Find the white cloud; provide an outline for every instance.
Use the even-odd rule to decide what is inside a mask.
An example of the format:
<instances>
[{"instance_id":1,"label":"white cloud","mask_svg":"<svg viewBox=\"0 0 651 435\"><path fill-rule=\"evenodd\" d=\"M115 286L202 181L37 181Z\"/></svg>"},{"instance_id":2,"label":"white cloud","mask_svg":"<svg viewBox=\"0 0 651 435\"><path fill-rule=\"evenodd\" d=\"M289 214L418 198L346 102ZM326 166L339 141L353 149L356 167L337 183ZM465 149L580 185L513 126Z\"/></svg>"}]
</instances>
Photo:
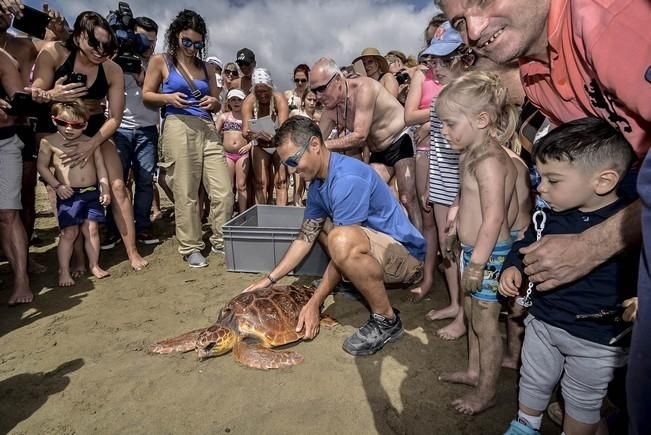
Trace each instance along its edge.
<instances>
[{"instance_id":1,"label":"white cloud","mask_svg":"<svg viewBox=\"0 0 651 435\"><path fill-rule=\"evenodd\" d=\"M236 51L245 46L256 52L257 64L270 70L279 90L289 89L293 68L300 63L311 64L321 56L332 57L340 65L347 65L366 47L376 47L383 53L396 48L408 54L414 54L423 47L422 33L430 18L436 11L432 1L428 1L422 9L407 1L365 0L253 0L249 1L199 0L192 1L152 0L131 0L130 5L135 15L147 15L161 26L157 51L163 50L164 33L172 18L183 8L193 9L203 16L209 28L209 40L208 53L219 57L225 62L234 60ZM51 2L52 6L62 8L62 12L71 19L79 12L90 7L103 14L117 7L117 1L97 0L59 0Z\"/></svg>"}]
</instances>

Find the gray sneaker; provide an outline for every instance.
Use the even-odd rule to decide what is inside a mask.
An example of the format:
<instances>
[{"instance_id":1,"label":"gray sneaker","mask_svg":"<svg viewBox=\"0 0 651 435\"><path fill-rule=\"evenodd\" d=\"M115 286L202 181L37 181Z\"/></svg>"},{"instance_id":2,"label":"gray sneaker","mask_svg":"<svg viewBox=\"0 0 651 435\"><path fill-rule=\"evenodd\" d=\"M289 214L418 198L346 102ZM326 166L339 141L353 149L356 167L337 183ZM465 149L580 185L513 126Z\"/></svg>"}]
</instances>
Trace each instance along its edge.
<instances>
[{"instance_id":1,"label":"gray sneaker","mask_svg":"<svg viewBox=\"0 0 651 435\"><path fill-rule=\"evenodd\" d=\"M205 257L198 251L195 251L190 254L183 257L185 261L187 261L188 265L192 268L199 268L206 267L208 264Z\"/></svg>"},{"instance_id":2,"label":"gray sneaker","mask_svg":"<svg viewBox=\"0 0 651 435\"><path fill-rule=\"evenodd\" d=\"M368 322L345 340L342 346L343 350L354 356L364 356L373 354L382 349L386 343L396 341L403 335L404 331L398 310L394 309L395 315L395 319L390 319L378 314L372 313Z\"/></svg>"}]
</instances>

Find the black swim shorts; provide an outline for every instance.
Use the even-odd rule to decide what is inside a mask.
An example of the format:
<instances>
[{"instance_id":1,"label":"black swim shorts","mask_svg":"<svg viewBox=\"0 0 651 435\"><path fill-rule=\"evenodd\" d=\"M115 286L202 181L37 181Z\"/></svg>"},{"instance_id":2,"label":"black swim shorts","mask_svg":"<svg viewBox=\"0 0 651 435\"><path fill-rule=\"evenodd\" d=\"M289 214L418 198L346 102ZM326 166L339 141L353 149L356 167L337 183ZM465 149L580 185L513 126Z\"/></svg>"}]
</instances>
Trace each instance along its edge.
<instances>
[{"instance_id":1,"label":"black swim shorts","mask_svg":"<svg viewBox=\"0 0 651 435\"><path fill-rule=\"evenodd\" d=\"M403 133L398 139L397 141L392 144L385 150L378 152L372 152L371 154L369 163L379 163L392 168L400 160L414 157L414 149L411 138L407 133Z\"/></svg>"}]
</instances>

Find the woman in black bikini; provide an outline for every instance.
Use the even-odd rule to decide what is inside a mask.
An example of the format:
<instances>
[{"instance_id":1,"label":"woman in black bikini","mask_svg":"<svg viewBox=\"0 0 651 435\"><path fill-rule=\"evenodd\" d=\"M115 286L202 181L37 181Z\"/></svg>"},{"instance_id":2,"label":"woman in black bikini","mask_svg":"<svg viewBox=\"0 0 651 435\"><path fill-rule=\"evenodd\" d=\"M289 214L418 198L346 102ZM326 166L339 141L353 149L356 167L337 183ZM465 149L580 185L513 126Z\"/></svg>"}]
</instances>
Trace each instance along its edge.
<instances>
[{"instance_id":1,"label":"woman in black bikini","mask_svg":"<svg viewBox=\"0 0 651 435\"><path fill-rule=\"evenodd\" d=\"M100 147L107 168L111 190L113 214L124 243L131 266L138 271L147 265L147 261L142 258L137 251L133 210L124 181L121 162L111 138L120 124L124 107L124 78L121 68L109 58L117 51L117 39L105 18L95 12L87 11L81 13L76 19L72 35L66 43L55 43L42 50L37 59L35 66L32 93L34 99L43 102L66 102L81 98L91 113L88 126L84 133L91 138L86 141L79 141L65 156L66 163L72 165L85 164L96 148ZM55 129L47 117L40 117L41 122L37 129L37 133L47 133ZM109 107L108 118L104 116L104 109L107 102ZM71 79L78 83L68 83Z\"/></svg>"}]
</instances>

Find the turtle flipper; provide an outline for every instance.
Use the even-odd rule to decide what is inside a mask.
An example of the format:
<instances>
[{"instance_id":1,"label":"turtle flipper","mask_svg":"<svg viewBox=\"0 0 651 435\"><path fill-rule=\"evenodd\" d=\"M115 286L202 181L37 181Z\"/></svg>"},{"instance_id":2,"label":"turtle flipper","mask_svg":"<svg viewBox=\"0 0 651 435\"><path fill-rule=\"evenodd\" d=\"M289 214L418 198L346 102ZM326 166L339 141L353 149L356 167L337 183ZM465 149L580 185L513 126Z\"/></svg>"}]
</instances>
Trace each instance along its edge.
<instances>
[{"instance_id":1,"label":"turtle flipper","mask_svg":"<svg viewBox=\"0 0 651 435\"><path fill-rule=\"evenodd\" d=\"M305 357L293 351L274 351L259 344L250 345L240 340L234 347L233 351L236 361L246 366L258 369L271 369L282 368L296 365L302 362Z\"/></svg>"},{"instance_id":2,"label":"turtle flipper","mask_svg":"<svg viewBox=\"0 0 651 435\"><path fill-rule=\"evenodd\" d=\"M188 332L176 337L160 341L149 346L150 353L165 354L176 352L180 352L182 353L191 351L195 349L199 335L207 329L203 328L204 329L199 329Z\"/></svg>"}]
</instances>

